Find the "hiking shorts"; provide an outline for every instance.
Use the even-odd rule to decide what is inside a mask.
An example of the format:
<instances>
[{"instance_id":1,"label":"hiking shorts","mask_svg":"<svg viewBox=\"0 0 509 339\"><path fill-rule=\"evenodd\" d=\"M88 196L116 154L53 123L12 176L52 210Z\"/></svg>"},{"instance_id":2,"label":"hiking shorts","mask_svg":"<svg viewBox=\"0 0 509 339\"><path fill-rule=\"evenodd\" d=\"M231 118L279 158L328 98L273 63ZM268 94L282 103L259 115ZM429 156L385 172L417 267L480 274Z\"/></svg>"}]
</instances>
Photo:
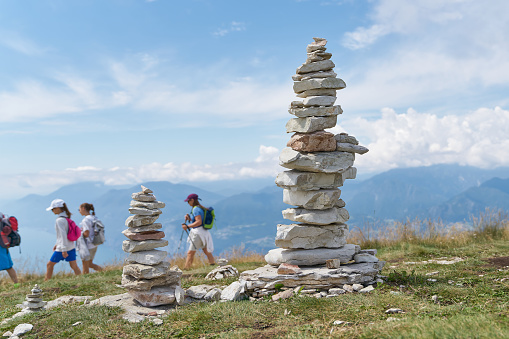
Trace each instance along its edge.
<instances>
[{"instance_id":1,"label":"hiking shorts","mask_svg":"<svg viewBox=\"0 0 509 339\"><path fill-rule=\"evenodd\" d=\"M67 261L68 262L75 261L76 259L76 249L71 249L73 250L67 251L68 255L66 258L63 257L62 252L55 251L50 259L51 262L57 263L63 260Z\"/></svg>"},{"instance_id":2,"label":"hiking shorts","mask_svg":"<svg viewBox=\"0 0 509 339\"><path fill-rule=\"evenodd\" d=\"M93 247L95 248L89 248L89 256L81 259L83 260L81 261L93 261L93 260L95 257L97 251L97 247Z\"/></svg>"},{"instance_id":3,"label":"hiking shorts","mask_svg":"<svg viewBox=\"0 0 509 339\"><path fill-rule=\"evenodd\" d=\"M199 249L201 249L205 247L202 241L200 236L196 233L190 232L189 237L188 239L191 241L187 241L190 243L188 251L195 251Z\"/></svg>"}]
</instances>

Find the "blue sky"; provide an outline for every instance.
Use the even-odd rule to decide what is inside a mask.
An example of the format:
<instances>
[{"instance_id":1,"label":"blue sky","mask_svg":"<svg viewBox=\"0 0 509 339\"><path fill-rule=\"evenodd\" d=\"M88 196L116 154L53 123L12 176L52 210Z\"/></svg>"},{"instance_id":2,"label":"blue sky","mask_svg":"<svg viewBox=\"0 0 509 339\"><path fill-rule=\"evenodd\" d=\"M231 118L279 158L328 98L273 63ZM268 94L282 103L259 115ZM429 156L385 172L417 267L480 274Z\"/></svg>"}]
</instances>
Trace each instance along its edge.
<instances>
[{"instance_id":1,"label":"blue sky","mask_svg":"<svg viewBox=\"0 0 509 339\"><path fill-rule=\"evenodd\" d=\"M109 184L135 184L147 180L196 181L276 176L281 169L277 164L277 156L290 137L285 131L288 104L295 99L291 77L306 58L306 47L314 37L325 37L339 76L348 87L337 94L344 112L333 132L346 132L357 137L371 151L355 160L359 174L376 173L398 167L422 166L440 163L454 163L485 167L509 166L509 35L509 2L502 0L483 2L471 0L424 0L322 1L318 0L236 1L104 0L98 1L0 1L0 149L4 165L0 167L0 186L10 199L33 193L47 193L63 185L81 181L99 180Z\"/></svg>"}]
</instances>

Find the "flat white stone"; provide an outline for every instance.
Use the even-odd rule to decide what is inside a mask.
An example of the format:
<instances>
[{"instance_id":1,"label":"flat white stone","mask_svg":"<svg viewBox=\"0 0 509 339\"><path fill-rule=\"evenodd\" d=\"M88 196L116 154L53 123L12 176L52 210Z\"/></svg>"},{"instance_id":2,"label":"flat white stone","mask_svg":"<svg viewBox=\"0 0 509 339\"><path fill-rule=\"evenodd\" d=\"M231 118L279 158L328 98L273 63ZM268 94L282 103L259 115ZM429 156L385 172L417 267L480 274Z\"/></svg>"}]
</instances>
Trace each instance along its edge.
<instances>
[{"instance_id":1,"label":"flat white stone","mask_svg":"<svg viewBox=\"0 0 509 339\"><path fill-rule=\"evenodd\" d=\"M328 173L306 172L295 170L280 172L277 176L275 182L277 186L290 190L314 191L321 189L329 189L339 187L343 185L344 181L342 173Z\"/></svg>"},{"instance_id":2,"label":"flat white stone","mask_svg":"<svg viewBox=\"0 0 509 339\"><path fill-rule=\"evenodd\" d=\"M152 250L159 247L163 247L168 245L168 241L163 239L159 240L146 240L142 241L124 240L122 246L123 251L126 252L135 252Z\"/></svg>"},{"instance_id":3,"label":"flat white stone","mask_svg":"<svg viewBox=\"0 0 509 339\"><path fill-rule=\"evenodd\" d=\"M209 291L213 290L216 287L212 285L197 285L189 287L186 291L186 296L188 296L195 299L203 299Z\"/></svg>"},{"instance_id":4,"label":"flat white stone","mask_svg":"<svg viewBox=\"0 0 509 339\"><path fill-rule=\"evenodd\" d=\"M379 260L379 259L372 255L367 253L359 253L354 256L355 263L359 263L378 262Z\"/></svg>"},{"instance_id":5,"label":"flat white stone","mask_svg":"<svg viewBox=\"0 0 509 339\"><path fill-rule=\"evenodd\" d=\"M128 227L137 227L150 225L152 224L158 219L159 215L153 216L152 216L133 215L128 217L125 222L125 226Z\"/></svg>"},{"instance_id":6,"label":"flat white stone","mask_svg":"<svg viewBox=\"0 0 509 339\"><path fill-rule=\"evenodd\" d=\"M331 248L340 248L346 244L346 235L348 228L348 226L344 224L337 224L325 226L321 226L305 225L301 224L283 225L277 225L277 232L275 240L275 243L277 247L288 249L313 249L322 247Z\"/></svg>"},{"instance_id":7,"label":"flat white stone","mask_svg":"<svg viewBox=\"0 0 509 339\"><path fill-rule=\"evenodd\" d=\"M296 222L300 222L315 225L327 225L335 223L345 223L349 220L349 215L348 211L344 208L339 208L335 207L330 209L322 210L310 210L302 208L289 208L282 211L283 217L286 219Z\"/></svg>"},{"instance_id":8,"label":"flat white stone","mask_svg":"<svg viewBox=\"0 0 509 339\"><path fill-rule=\"evenodd\" d=\"M148 291L137 291L131 290L127 292L133 297L134 301L135 300L143 306L147 307L151 307L163 305L174 304L176 300L175 295L175 287L155 287Z\"/></svg>"},{"instance_id":9,"label":"flat white stone","mask_svg":"<svg viewBox=\"0 0 509 339\"><path fill-rule=\"evenodd\" d=\"M138 192L136 193L132 193L131 197L132 197L133 200L139 201L143 201L148 202L157 200L156 199L156 197L154 195L150 194L145 194L142 192Z\"/></svg>"},{"instance_id":10,"label":"flat white stone","mask_svg":"<svg viewBox=\"0 0 509 339\"><path fill-rule=\"evenodd\" d=\"M335 145L337 145L336 150L339 151L349 152L353 153L364 154L368 152L370 150L369 149L363 146L359 145L355 145L348 143L339 143L339 142Z\"/></svg>"},{"instance_id":11,"label":"flat white stone","mask_svg":"<svg viewBox=\"0 0 509 339\"><path fill-rule=\"evenodd\" d=\"M141 186L142 192L140 193L147 194L153 193L154 192L150 189L142 185Z\"/></svg>"},{"instance_id":12,"label":"flat white stone","mask_svg":"<svg viewBox=\"0 0 509 339\"><path fill-rule=\"evenodd\" d=\"M244 286L239 281L235 281L225 288L221 293L220 299L223 300L227 300L232 301L239 300L241 294L244 290Z\"/></svg>"},{"instance_id":13,"label":"flat white stone","mask_svg":"<svg viewBox=\"0 0 509 339\"><path fill-rule=\"evenodd\" d=\"M185 301L185 292L183 288L179 286L175 286L175 301L177 304L178 305L183 305Z\"/></svg>"},{"instance_id":14,"label":"flat white stone","mask_svg":"<svg viewBox=\"0 0 509 339\"><path fill-rule=\"evenodd\" d=\"M346 170L353 165L355 158L354 153L344 152L327 152L307 153L303 153L296 151L288 147L283 149L279 157L280 163L279 161L280 166L291 169L311 172L340 173Z\"/></svg>"},{"instance_id":15,"label":"flat white stone","mask_svg":"<svg viewBox=\"0 0 509 339\"><path fill-rule=\"evenodd\" d=\"M360 144L354 136L351 136L346 133L335 134L335 138L338 143L348 143L356 145Z\"/></svg>"},{"instance_id":16,"label":"flat white stone","mask_svg":"<svg viewBox=\"0 0 509 339\"><path fill-rule=\"evenodd\" d=\"M333 96L311 96L303 99L303 103L304 107L319 106L332 106L335 102L337 97Z\"/></svg>"},{"instance_id":17,"label":"flat white stone","mask_svg":"<svg viewBox=\"0 0 509 339\"><path fill-rule=\"evenodd\" d=\"M343 112L339 105L328 107L308 107L304 108L303 105L301 107L295 106L290 106L289 113L301 118L310 117L318 117L337 116Z\"/></svg>"},{"instance_id":18,"label":"flat white stone","mask_svg":"<svg viewBox=\"0 0 509 339\"><path fill-rule=\"evenodd\" d=\"M297 132L308 133L319 131L336 126L337 118L336 114L331 116L321 117L316 117L294 118L289 120L286 125L286 132L289 133Z\"/></svg>"},{"instance_id":19,"label":"flat white stone","mask_svg":"<svg viewBox=\"0 0 509 339\"><path fill-rule=\"evenodd\" d=\"M33 324L23 323L18 325L17 325L13 331L12 336L10 337L16 336L20 336L29 332L33 329Z\"/></svg>"},{"instance_id":20,"label":"flat white stone","mask_svg":"<svg viewBox=\"0 0 509 339\"><path fill-rule=\"evenodd\" d=\"M339 201L341 193L340 189L321 189L313 191L306 191L283 189L283 202L290 205L302 207L308 209L316 209L320 210L327 209L337 206L342 205Z\"/></svg>"},{"instance_id":21,"label":"flat white stone","mask_svg":"<svg viewBox=\"0 0 509 339\"><path fill-rule=\"evenodd\" d=\"M268 264L274 266L278 266L284 262L300 266L310 266L322 264L325 264L326 260L331 259L340 259L342 263L347 263L352 260L353 257L360 249L359 245L347 244L340 248L295 249L286 249L278 248L271 250L265 255L265 259Z\"/></svg>"},{"instance_id":22,"label":"flat white stone","mask_svg":"<svg viewBox=\"0 0 509 339\"><path fill-rule=\"evenodd\" d=\"M329 71L324 71L314 72L303 74L296 74L292 76L293 81L298 81L305 80L313 78L336 78L337 74L332 70L327 70Z\"/></svg>"},{"instance_id":23,"label":"flat white stone","mask_svg":"<svg viewBox=\"0 0 509 339\"><path fill-rule=\"evenodd\" d=\"M158 230L162 228L162 224L160 223L152 223L154 224L137 227L129 227L127 230L134 233L139 233L143 232L152 231Z\"/></svg>"},{"instance_id":24,"label":"flat white stone","mask_svg":"<svg viewBox=\"0 0 509 339\"><path fill-rule=\"evenodd\" d=\"M150 250L146 251L142 251L134 252L130 253L128 257L125 260L126 263L136 263L148 265L156 265L162 262L167 256L167 252L159 250Z\"/></svg>"},{"instance_id":25,"label":"flat white stone","mask_svg":"<svg viewBox=\"0 0 509 339\"><path fill-rule=\"evenodd\" d=\"M370 292L374 290L374 287L371 285L368 286L363 288L358 291L360 293L366 293Z\"/></svg>"},{"instance_id":26,"label":"flat white stone","mask_svg":"<svg viewBox=\"0 0 509 339\"><path fill-rule=\"evenodd\" d=\"M140 207L148 209L154 209L163 208L165 207L165 203L160 201L148 202L144 202L132 200L130 204L131 207Z\"/></svg>"},{"instance_id":27,"label":"flat white stone","mask_svg":"<svg viewBox=\"0 0 509 339\"><path fill-rule=\"evenodd\" d=\"M162 213L162 211L158 209L151 209L136 207L132 207L128 209L131 214L147 216L153 216L158 215Z\"/></svg>"},{"instance_id":28,"label":"flat white stone","mask_svg":"<svg viewBox=\"0 0 509 339\"><path fill-rule=\"evenodd\" d=\"M346 86L345 82L339 78L312 78L312 79L295 82L293 86L294 92L298 94L307 90L322 88L325 89L334 89L339 90L345 88Z\"/></svg>"},{"instance_id":29,"label":"flat white stone","mask_svg":"<svg viewBox=\"0 0 509 339\"><path fill-rule=\"evenodd\" d=\"M167 275L170 270L170 262L162 262L156 265L149 265L137 264L137 263L125 265L123 268L123 274L132 276L138 279L151 279Z\"/></svg>"},{"instance_id":30,"label":"flat white stone","mask_svg":"<svg viewBox=\"0 0 509 339\"><path fill-rule=\"evenodd\" d=\"M170 270L167 275L166 275L151 279L138 279L131 276L123 274L121 281L122 287L128 290L147 291L154 287L159 286L175 286L180 284L181 279L182 271L174 271Z\"/></svg>"},{"instance_id":31,"label":"flat white stone","mask_svg":"<svg viewBox=\"0 0 509 339\"><path fill-rule=\"evenodd\" d=\"M312 90L305 91L296 95L298 96L296 97L307 98L305 97L320 96L331 96L335 97L336 95L336 90L334 89L314 89Z\"/></svg>"},{"instance_id":32,"label":"flat white stone","mask_svg":"<svg viewBox=\"0 0 509 339\"><path fill-rule=\"evenodd\" d=\"M303 74L312 72L325 71L333 69L335 65L329 58L328 60L324 60L310 63L305 63L298 67L296 71L297 74Z\"/></svg>"},{"instance_id":33,"label":"flat white stone","mask_svg":"<svg viewBox=\"0 0 509 339\"><path fill-rule=\"evenodd\" d=\"M218 288L213 288L215 289L210 290L204 297L205 300L210 301L219 301L221 298L222 291Z\"/></svg>"}]
</instances>

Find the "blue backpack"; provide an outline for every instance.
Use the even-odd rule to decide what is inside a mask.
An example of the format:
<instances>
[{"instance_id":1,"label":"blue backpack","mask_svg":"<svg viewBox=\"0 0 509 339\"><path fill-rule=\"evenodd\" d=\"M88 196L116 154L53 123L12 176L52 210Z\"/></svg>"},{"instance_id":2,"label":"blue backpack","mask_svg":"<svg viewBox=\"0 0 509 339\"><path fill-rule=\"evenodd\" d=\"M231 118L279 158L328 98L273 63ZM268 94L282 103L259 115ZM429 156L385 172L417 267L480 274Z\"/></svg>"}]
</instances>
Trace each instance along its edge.
<instances>
[{"instance_id":1,"label":"blue backpack","mask_svg":"<svg viewBox=\"0 0 509 339\"><path fill-rule=\"evenodd\" d=\"M208 207L210 208L204 210L204 216L203 227L206 229L212 229L214 225L215 219L215 212L213 208L214 207Z\"/></svg>"},{"instance_id":2,"label":"blue backpack","mask_svg":"<svg viewBox=\"0 0 509 339\"><path fill-rule=\"evenodd\" d=\"M213 228L215 220L215 212L213 207L205 208L203 208L200 206L204 211L204 215L203 219L202 224L203 227L208 230ZM193 214L192 211L191 209L191 214Z\"/></svg>"}]
</instances>

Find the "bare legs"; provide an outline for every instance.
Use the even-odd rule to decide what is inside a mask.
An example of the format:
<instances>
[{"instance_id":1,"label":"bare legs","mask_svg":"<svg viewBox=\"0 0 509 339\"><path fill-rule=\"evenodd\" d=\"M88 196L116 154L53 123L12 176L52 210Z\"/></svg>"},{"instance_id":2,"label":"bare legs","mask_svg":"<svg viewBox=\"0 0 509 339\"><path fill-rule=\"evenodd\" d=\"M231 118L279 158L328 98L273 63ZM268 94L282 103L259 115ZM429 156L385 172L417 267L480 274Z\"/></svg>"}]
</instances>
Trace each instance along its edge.
<instances>
[{"instance_id":1,"label":"bare legs","mask_svg":"<svg viewBox=\"0 0 509 339\"><path fill-rule=\"evenodd\" d=\"M204 246L203 251L207 257L210 265L216 264L215 263L215 261L213 256L212 253L207 251L205 247Z\"/></svg>"},{"instance_id":2,"label":"bare legs","mask_svg":"<svg viewBox=\"0 0 509 339\"><path fill-rule=\"evenodd\" d=\"M194 259L194 258L196 251L188 251L185 265L184 269L187 270L189 270Z\"/></svg>"},{"instance_id":3,"label":"bare legs","mask_svg":"<svg viewBox=\"0 0 509 339\"><path fill-rule=\"evenodd\" d=\"M56 263L49 261L47 264L47 269L45 277L45 281L50 280L53 274L54 265L55 267ZM70 266L73 270L76 275L81 275L81 271L76 262L77 261L70 261L69 264Z\"/></svg>"},{"instance_id":4,"label":"bare legs","mask_svg":"<svg viewBox=\"0 0 509 339\"><path fill-rule=\"evenodd\" d=\"M6 270L9 275L11 279L15 284L18 283L17 275L15 270L11 266L11 268Z\"/></svg>"},{"instance_id":5,"label":"bare legs","mask_svg":"<svg viewBox=\"0 0 509 339\"><path fill-rule=\"evenodd\" d=\"M194 257L196 253L196 251L188 251L186 260L184 268L186 270L190 269L191 266L194 259ZM209 262L211 265L215 263L214 257L213 257L212 253L207 251L206 248L203 248L203 251L207 257Z\"/></svg>"},{"instance_id":6,"label":"bare legs","mask_svg":"<svg viewBox=\"0 0 509 339\"><path fill-rule=\"evenodd\" d=\"M102 271L103 269L102 267L98 265L93 263L92 260L87 260L89 261L82 261L83 265L83 274L88 274L90 268L94 269L96 271Z\"/></svg>"}]
</instances>

